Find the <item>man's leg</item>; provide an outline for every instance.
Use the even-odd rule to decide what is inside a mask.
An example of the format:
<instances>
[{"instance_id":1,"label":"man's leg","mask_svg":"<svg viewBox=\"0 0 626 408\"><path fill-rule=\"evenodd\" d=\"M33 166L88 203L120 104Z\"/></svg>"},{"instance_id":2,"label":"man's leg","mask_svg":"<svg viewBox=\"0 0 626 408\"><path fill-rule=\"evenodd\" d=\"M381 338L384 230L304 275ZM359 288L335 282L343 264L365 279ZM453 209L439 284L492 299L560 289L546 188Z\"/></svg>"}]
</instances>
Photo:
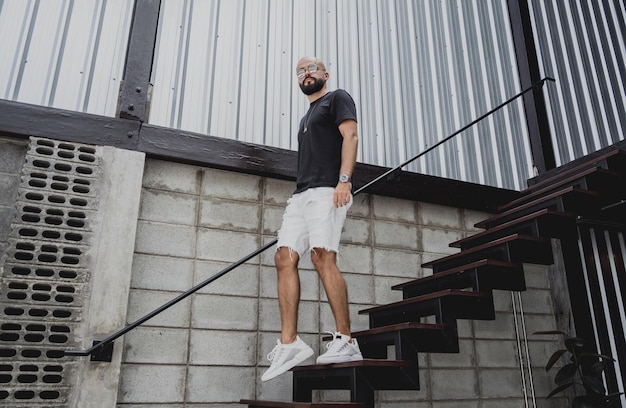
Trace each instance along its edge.
<instances>
[{"instance_id":1,"label":"man's leg","mask_svg":"<svg viewBox=\"0 0 626 408\"><path fill-rule=\"evenodd\" d=\"M316 360L318 364L324 364L337 363L362 360L363 358L356 340L351 338L349 311L347 293L347 286L336 264L336 252L316 247L312 252L312 261L322 280L333 314L335 318L337 331L333 335L333 339L326 345L327 351L319 356Z\"/></svg>"},{"instance_id":2,"label":"man's leg","mask_svg":"<svg viewBox=\"0 0 626 408\"><path fill-rule=\"evenodd\" d=\"M268 355L268 359L271 363L269 368L261 377L262 381L267 381L283 373L312 356L315 351L297 336L297 323L298 307L300 296L300 287L297 267L299 258L297 253L286 247L280 247L275 256L277 272L279 306L281 317L281 338L273 349Z\"/></svg>"},{"instance_id":3,"label":"man's leg","mask_svg":"<svg viewBox=\"0 0 626 408\"><path fill-rule=\"evenodd\" d=\"M347 336L351 336L347 289L347 285L336 264L336 253L322 248L314 248L311 252L311 257L313 264L321 279L336 323L336 327L337 331Z\"/></svg>"},{"instance_id":4,"label":"man's leg","mask_svg":"<svg viewBox=\"0 0 626 408\"><path fill-rule=\"evenodd\" d=\"M287 247L280 247L275 254L275 261L277 272L277 288L281 321L281 343L286 344L292 343L296 340L297 330L298 307L300 298L300 284L297 266L298 266L299 257L298 253Z\"/></svg>"}]
</instances>

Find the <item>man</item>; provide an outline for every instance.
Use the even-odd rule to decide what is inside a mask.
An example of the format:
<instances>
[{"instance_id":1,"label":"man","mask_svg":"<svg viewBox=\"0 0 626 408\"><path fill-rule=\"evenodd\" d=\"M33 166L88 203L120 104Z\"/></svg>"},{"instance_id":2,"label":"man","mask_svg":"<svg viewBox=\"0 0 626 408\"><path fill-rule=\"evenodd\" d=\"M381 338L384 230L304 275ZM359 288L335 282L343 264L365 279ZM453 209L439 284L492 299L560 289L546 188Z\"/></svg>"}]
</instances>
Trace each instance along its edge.
<instances>
[{"instance_id":1,"label":"man","mask_svg":"<svg viewBox=\"0 0 626 408\"><path fill-rule=\"evenodd\" d=\"M323 62L314 57L304 57L297 63L296 74L300 88L307 97L310 104L309 110L301 120L298 135L299 144L296 189L285 210L282 225L278 233L278 241L275 259L277 271L279 308L281 317L281 337L268 357L272 364L262 377L263 382L272 379L312 356L314 351L297 335L297 319L300 296L300 284L298 272L298 261L309 250L312 262L323 284L336 324L336 331L325 352L316 359L318 364L363 360L356 339L351 338L347 291L347 286L337 266L336 261L341 232L348 210L352 204L352 185L350 180L356 161L358 141L355 103L345 90L328 91L326 83L329 75Z\"/></svg>"}]
</instances>

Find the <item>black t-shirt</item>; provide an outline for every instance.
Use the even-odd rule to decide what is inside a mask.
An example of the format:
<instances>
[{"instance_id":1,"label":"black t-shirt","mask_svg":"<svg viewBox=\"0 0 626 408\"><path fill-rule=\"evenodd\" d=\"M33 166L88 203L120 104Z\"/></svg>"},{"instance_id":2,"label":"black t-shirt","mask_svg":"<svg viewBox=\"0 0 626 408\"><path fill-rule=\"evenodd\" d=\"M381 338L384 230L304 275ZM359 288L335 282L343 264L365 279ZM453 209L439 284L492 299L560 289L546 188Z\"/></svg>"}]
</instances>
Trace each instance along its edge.
<instances>
[{"instance_id":1,"label":"black t-shirt","mask_svg":"<svg viewBox=\"0 0 626 408\"><path fill-rule=\"evenodd\" d=\"M295 194L311 188L320 187L333 187L337 186L341 162L341 154L343 139L338 127L343 121L351 119L356 121L356 106L351 96L344 90L338 89L323 96L312 103L308 111L301 120L298 135L299 148L298 154L297 184Z\"/></svg>"}]
</instances>

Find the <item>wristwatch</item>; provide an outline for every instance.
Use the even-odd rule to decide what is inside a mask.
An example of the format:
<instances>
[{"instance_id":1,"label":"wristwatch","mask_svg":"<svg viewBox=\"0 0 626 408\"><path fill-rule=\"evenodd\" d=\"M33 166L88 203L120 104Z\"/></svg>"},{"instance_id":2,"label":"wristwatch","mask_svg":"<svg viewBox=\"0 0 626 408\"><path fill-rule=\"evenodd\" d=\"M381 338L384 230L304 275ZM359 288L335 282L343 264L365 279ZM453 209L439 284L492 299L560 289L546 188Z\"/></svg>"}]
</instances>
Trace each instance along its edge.
<instances>
[{"instance_id":1,"label":"wristwatch","mask_svg":"<svg viewBox=\"0 0 626 408\"><path fill-rule=\"evenodd\" d=\"M350 181L350 177L346 174L341 174L339 177L339 181L345 183L349 182Z\"/></svg>"}]
</instances>

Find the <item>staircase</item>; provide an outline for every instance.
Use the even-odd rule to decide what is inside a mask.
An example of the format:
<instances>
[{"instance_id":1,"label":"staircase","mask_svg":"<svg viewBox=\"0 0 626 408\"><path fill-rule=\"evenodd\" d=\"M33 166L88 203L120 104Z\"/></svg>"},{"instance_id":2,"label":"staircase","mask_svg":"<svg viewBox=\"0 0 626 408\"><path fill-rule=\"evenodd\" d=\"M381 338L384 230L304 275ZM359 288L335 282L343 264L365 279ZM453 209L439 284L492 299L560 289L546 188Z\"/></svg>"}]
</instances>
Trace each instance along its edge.
<instances>
[{"instance_id":1,"label":"staircase","mask_svg":"<svg viewBox=\"0 0 626 408\"><path fill-rule=\"evenodd\" d=\"M492 290L522 291L526 289L522 263L549 265L553 263L551 238L576 236L576 219L583 217L612 221L622 213L602 210L625 199L626 151L609 148L528 181L529 186L519 198L499 208L497 214L477 224L485 231L452 243L461 252L421 265L432 270L432 275L397 285L390 289L402 291L404 300L363 310L359 314L368 315L370 329L352 333L358 339L364 361L337 364L298 366L293 369L293 402L277 401L240 400L251 408L271 407L276 408L374 408L375 390L420 390L418 352L451 353L459 352L457 329L457 319L494 320L495 316ZM350 402L311 402L313 390L338 390L350 390ZM388 356L389 346L393 346L395 356ZM427 319L433 323L422 323Z\"/></svg>"}]
</instances>

